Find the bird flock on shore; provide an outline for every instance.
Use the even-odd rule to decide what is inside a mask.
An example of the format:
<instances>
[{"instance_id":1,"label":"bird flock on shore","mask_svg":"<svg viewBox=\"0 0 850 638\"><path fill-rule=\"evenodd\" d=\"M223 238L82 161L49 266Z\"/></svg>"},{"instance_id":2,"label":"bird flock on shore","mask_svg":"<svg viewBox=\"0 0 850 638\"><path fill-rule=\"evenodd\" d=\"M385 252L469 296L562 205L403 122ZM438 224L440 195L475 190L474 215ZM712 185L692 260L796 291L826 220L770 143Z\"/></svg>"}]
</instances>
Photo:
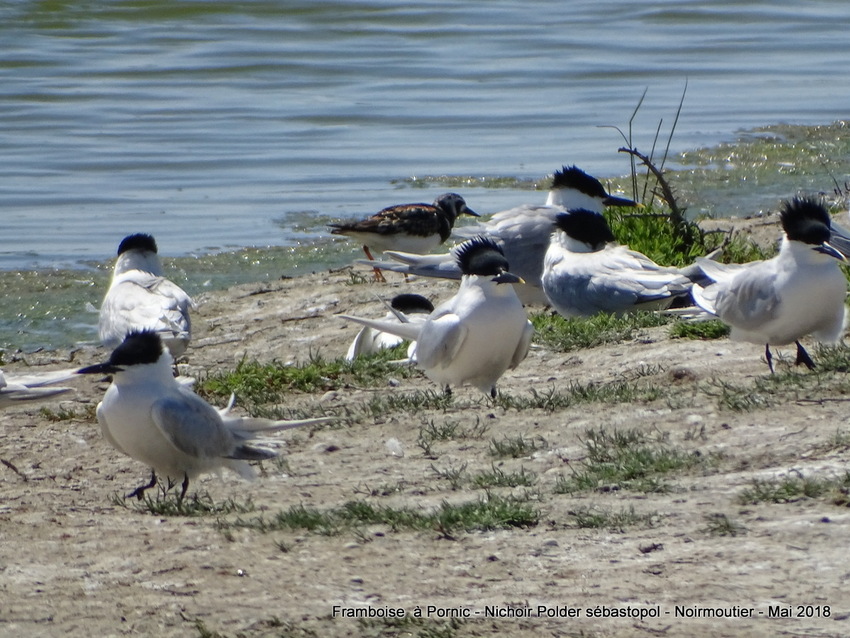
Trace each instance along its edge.
<instances>
[{"instance_id":1,"label":"bird flock on shore","mask_svg":"<svg viewBox=\"0 0 850 638\"><path fill-rule=\"evenodd\" d=\"M527 204L494 214L487 220L454 229L459 215L478 216L457 193L444 193L431 204L415 203L388 207L364 219L330 224L330 233L358 240L367 258L356 263L373 269L376 281L384 281L383 271L460 281L456 294L436 306L420 295L406 294L395 296L381 319L339 315L363 326L345 355L348 360L410 340L407 358L445 391L467 384L495 397L497 382L506 371L520 366L531 345L533 330L525 306L545 306L566 317L588 317L601 312L619 314L637 310L665 310L674 304L687 306L706 317L716 317L731 327L731 339L763 345L770 372L774 369L770 346L796 345L796 364L816 365L799 341L809 335L822 342L840 341L846 324L847 281L838 265L850 258L850 233L834 223L820 197L798 196L782 203L779 213L783 232L779 253L771 259L741 264L723 264L706 255L684 269L661 265L617 242L603 214L605 206L638 207L636 202L610 195L599 181L573 165L555 172L544 205ZM104 438L119 451L151 467L151 480L129 494L140 498L160 477L182 485L181 500L194 476L226 467L249 479L254 473L248 461L272 458L278 454L260 435L295 427L329 422L329 418L282 421L229 415L234 400L224 409L214 408L192 391L191 382L174 376L173 362L185 353L191 339L191 312L197 307L188 294L164 276L153 236L132 234L120 241L112 279L99 313L99 338L112 352L105 362L83 368L16 377L0 373L0 407L55 396L71 389L57 386L78 374L111 375L111 383L96 411ZM427 254L454 236L459 242L447 253Z\"/></svg>"}]
</instances>

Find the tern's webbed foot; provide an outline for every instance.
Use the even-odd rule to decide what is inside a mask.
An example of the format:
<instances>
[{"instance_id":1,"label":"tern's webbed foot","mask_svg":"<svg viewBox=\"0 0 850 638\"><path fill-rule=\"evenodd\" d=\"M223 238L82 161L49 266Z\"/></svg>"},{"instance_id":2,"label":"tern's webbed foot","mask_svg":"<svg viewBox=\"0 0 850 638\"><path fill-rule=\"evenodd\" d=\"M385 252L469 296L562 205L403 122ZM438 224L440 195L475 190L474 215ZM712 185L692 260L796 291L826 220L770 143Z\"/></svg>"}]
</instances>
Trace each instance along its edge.
<instances>
[{"instance_id":1,"label":"tern's webbed foot","mask_svg":"<svg viewBox=\"0 0 850 638\"><path fill-rule=\"evenodd\" d=\"M150 482L146 484L138 487L128 494L127 494L125 498L132 498L134 497L139 500L143 499L145 491L152 488L156 486L157 482L156 474L152 470Z\"/></svg>"}]
</instances>

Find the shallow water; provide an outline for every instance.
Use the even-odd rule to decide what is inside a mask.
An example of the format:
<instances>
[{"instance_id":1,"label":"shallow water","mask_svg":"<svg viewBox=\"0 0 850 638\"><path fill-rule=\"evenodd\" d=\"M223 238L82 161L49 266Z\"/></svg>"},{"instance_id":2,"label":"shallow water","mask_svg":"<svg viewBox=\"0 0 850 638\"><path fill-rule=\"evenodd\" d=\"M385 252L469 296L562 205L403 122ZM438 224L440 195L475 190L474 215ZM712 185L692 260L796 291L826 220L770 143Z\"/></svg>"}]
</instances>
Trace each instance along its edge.
<instances>
[{"instance_id":1,"label":"shallow water","mask_svg":"<svg viewBox=\"0 0 850 638\"><path fill-rule=\"evenodd\" d=\"M396 202L429 200L448 189L461 191L475 210L488 213L543 197L527 190L561 165L575 163L601 178L628 174L629 160L616 149L625 142L611 125L629 133L629 118L647 91L632 124L633 143L649 152L659 125L663 147L685 90L668 166L684 168L677 184L692 213L745 214L767 209L799 188L827 191L848 179L848 150L842 127L826 126L845 117L848 58L846 35L850 6L843 0L792 2L584 1L565 5L538 1L486 3L353 1L323 3L120 0L110 3L6 3L0 10L0 98L0 188L3 198L0 271L70 268L50 276L6 273L0 279L8 303L0 316L0 346L29 348L91 339L95 317L80 306L99 303L106 275L91 263L108 267L119 240L129 232L153 232L164 255L179 258L173 274L195 290L343 262L357 251L339 244L326 245L325 224L332 219L364 215ZM275 248L262 256L252 252L210 259L207 255L247 247Z\"/></svg>"}]
</instances>

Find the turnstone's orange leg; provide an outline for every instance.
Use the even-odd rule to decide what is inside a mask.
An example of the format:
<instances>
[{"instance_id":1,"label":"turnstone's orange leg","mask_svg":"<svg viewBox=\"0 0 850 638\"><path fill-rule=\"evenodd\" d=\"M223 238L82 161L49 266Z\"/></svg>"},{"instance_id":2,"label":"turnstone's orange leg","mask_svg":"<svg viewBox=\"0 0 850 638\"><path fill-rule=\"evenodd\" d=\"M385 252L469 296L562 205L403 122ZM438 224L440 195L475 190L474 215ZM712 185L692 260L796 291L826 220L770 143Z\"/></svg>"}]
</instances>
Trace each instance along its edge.
<instances>
[{"instance_id":1,"label":"turnstone's orange leg","mask_svg":"<svg viewBox=\"0 0 850 638\"><path fill-rule=\"evenodd\" d=\"M386 280L383 275L380 269L374 266L374 280L380 282L386 283ZM374 261L374 258L369 249L367 245L363 245L363 249L367 257L370 261Z\"/></svg>"}]
</instances>

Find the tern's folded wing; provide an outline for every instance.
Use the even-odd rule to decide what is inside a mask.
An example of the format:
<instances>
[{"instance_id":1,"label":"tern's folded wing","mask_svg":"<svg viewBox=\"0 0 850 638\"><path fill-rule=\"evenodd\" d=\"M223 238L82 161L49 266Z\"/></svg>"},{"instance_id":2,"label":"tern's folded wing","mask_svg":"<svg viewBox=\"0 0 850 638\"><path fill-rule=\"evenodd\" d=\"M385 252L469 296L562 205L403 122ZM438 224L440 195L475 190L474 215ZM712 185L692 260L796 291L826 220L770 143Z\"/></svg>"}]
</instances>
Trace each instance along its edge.
<instances>
[{"instance_id":1,"label":"tern's folded wing","mask_svg":"<svg viewBox=\"0 0 850 638\"><path fill-rule=\"evenodd\" d=\"M418 364L427 370L433 368L446 366L455 358L467 335L468 329L460 320L458 316L452 313L447 313L428 321L424 324L417 340L415 355Z\"/></svg>"},{"instance_id":2,"label":"tern's folded wing","mask_svg":"<svg viewBox=\"0 0 850 638\"><path fill-rule=\"evenodd\" d=\"M231 456L236 446L234 436L225 426L217 410L188 390L177 395L161 398L151 406L151 415L154 422L166 439L180 452L194 458L209 459Z\"/></svg>"}]
</instances>

